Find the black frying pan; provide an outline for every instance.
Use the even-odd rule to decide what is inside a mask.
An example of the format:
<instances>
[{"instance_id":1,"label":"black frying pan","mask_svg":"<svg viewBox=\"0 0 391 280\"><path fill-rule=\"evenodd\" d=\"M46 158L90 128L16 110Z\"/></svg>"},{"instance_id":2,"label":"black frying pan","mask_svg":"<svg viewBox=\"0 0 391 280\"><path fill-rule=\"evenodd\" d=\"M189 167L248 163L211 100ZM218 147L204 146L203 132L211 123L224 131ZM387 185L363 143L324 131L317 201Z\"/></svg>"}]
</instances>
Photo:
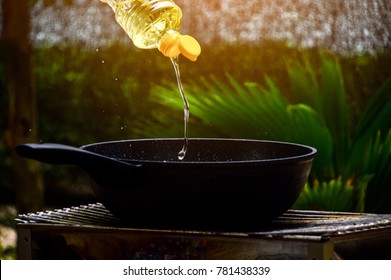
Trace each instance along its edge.
<instances>
[{"instance_id":1,"label":"black frying pan","mask_svg":"<svg viewBox=\"0 0 391 280\"><path fill-rule=\"evenodd\" d=\"M75 164L85 170L95 182L93 186L98 200L104 204L111 212L130 226L147 228L256 231L291 207L297 199L307 180L316 152L315 148L297 144L271 141L228 139L189 139L188 153L183 161L178 160L177 155L183 144L183 139L145 139L96 143L77 148L56 144L26 144L18 146L16 150L19 155L52 164Z\"/></svg>"}]
</instances>

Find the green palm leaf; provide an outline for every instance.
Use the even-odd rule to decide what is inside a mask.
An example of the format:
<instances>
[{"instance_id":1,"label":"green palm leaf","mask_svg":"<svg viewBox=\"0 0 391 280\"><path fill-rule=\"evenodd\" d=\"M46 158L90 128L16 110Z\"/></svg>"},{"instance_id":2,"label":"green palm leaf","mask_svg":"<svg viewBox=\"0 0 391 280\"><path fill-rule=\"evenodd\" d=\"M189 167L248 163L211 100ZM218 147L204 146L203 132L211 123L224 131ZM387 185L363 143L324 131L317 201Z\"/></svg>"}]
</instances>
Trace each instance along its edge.
<instances>
[{"instance_id":1,"label":"green palm leaf","mask_svg":"<svg viewBox=\"0 0 391 280\"><path fill-rule=\"evenodd\" d=\"M202 78L200 84L186 84L186 89L190 106L191 116L201 120L205 123L218 127L229 137L276 140L294 142L313 146L318 149L318 155L313 168L316 177L323 178L323 174L331 172L327 170L331 165L332 138L324 122L317 112L308 105L302 104L290 105L280 92L274 83L269 78L265 79L269 87L265 88L254 82L241 84L228 74L227 81L221 81L211 77L210 79ZM174 88L156 87L154 95L163 103L171 106L178 110L182 109L181 101ZM198 130L195 126L190 130Z\"/></svg>"},{"instance_id":2,"label":"green palm leaf","mask_svg":"<svg viewBox=\"0 0 391 280\"><path fill-rule=\"evenodd\" d=\"M310 65L308 60L305 60L303 64L291 64L288 69L291 87L292 102L303 103L311 106L317 112L327 128L332 138L333 168L329 168L331 178L343 173L347 162L347 151L349 146L348 117L348 112L342 72L339 63L333 58L323 55L320 74Z\"/></svg>"},{"instance_id":3,"label":"green palm leaf","mask_svg":"<svg viewBox=\"0 0 391 280\"><path fill-rule=\"evenodd\" d=\"M330 211L354 211L353 200L354 194L353 187L345 182L339 178L328 182L317 182L312 186L306 185L300 196L292 208L299 209L325 210Z\"/></svg>"},{"instance_id":4,"label":"green palm leaf","mask_svg":"<svg viewBox=\"0 0 391 280\"><path fill-rule=\"evenodd\" d=\"M377 133L379 130L386 135L386 134L391 126L391 119L390 115L391 109L391 79L389 79L376 93L364 111L357 126L354 138L355 138L355 141L366 141Z\"/></svg>"}]
</instances>

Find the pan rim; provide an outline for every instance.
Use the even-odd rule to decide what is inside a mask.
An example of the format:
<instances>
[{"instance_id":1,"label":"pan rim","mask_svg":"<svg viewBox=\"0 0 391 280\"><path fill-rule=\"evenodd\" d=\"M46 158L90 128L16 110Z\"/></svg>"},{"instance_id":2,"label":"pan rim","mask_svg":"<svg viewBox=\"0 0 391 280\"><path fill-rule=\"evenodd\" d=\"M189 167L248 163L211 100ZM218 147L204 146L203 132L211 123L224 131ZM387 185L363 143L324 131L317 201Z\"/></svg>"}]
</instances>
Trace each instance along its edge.
<instances>
[{"instance_id":1,"label":"pan rim","mask_svg":"<svg viewBox=\"0 0 391 280\"><path fill-rule=\"evenodd\" d=\"M132 163L154 165L152 164L167 165L202 165L214 165L212 164L223 165L238 164L242 165L251 164L276 164L312 160L314 159L317 153L317 149L308 145L291 142L270 140L235 138L218 138L214 137L212 138L188 138L189 142L189 147L191 147L191 142L196 141L229 141L255 143L253 142L262 143L267 143L279 145L295 146L307 150L308 152L293 156L281 157L265 159L235 160L205 161L197 161L165 160L154 160L150 159L144 160L118 158L112 157L114 159L125 162ZM142 142L163 141L183 141L183 138L142 138L138 139L128 139L98 142L84 145L80 147L81 149L88 150L88 148L95 146L122 143Z\"/></svg>"}]
</instances>

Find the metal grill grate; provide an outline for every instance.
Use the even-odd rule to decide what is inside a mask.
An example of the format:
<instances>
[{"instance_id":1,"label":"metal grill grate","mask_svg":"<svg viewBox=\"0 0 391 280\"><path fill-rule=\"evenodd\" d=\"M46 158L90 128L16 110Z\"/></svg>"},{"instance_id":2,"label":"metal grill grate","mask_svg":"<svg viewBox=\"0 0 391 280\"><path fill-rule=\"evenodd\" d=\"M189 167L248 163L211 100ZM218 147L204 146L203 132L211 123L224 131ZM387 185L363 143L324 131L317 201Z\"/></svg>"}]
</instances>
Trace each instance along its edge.
<instances>
[{"instance_id":1,"label":"metal grill grate","mask_svg":"<svg viewBox=\"0 0 391 280\"><path fill-rule=\"evenodd\" d=\"M58 209L51 211L23 214L18 215L17 222L22 223L45 223L67 225L81 225L104 226L120 226L120 221L115 217L100 203L91 204L68 208Z\"/></svg>"},{"instance_id":2,"label":"metal grill grate","mask_svg":"<svg viewBox=\"0 0 391 280\"><path fill-rule=\"evenodd\" d=\"M295 210L290 210L274 221L262 231L242 234L253 236L260 236L275 237L309 239L322 239L330 237L352 233L357 233L388 228L391 228L391 215L363 214L354 213L334 212ZM113 216L101 203L92 204L75 207L58 209L51 211L23 214L19 215L16 221L20 223L32 223L53 224L74 226L74 225L114 227L124 227L120 220Z\"/></svg>"},{"instance_id":3,"label":"metal grill grate","mask_svg":"<svg viewBox=\"0 0 391 280\"><path fill-rule=\"evenodd\" d=\"M301 236L304 238L319 238L323 239L333 236L337 236L355 233L363 233L375 230L387 229L391 228L391 215L366 214L354 213L337 212L290 210L272 224L276 227L267 232L270 236L277 237L293 237L297 238ZM255 233L258 235L263 233Z\"/></svg>"}]
</instances>

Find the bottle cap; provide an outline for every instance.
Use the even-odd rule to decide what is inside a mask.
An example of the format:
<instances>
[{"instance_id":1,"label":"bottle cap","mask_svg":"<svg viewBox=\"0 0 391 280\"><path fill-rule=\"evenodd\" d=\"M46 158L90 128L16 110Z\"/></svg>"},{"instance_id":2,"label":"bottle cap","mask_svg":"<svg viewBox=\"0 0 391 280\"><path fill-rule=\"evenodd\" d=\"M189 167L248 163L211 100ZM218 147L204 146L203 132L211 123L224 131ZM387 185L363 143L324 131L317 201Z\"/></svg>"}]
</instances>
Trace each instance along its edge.
<instances>
[{"instance_id":1,"label":"bottle cap","mask_svg":"<svg viewBox=\"0 0 391 280\"><path fill-rule=\"evenodd\" d=\"M196 39L188 35L181 35L178 33L174 33L165 37L159 44L158 48L165 56L170 57L176 57L181 53L191 61L196 61L201 52L201 48L199 44Z\"/></svg>"},{"instance_id":2,"label":"bottle cap","mask_svg":"<svg viewBox=\"0 0 391 280\"><path fill-rule=\"evenodd\" d=\"M192 61L196 61L201 52L201 47L197 40L194 38L188 35L184 35L180 37L178 47L181 53L190 60Z\"/></svg>"}]
</instances>

